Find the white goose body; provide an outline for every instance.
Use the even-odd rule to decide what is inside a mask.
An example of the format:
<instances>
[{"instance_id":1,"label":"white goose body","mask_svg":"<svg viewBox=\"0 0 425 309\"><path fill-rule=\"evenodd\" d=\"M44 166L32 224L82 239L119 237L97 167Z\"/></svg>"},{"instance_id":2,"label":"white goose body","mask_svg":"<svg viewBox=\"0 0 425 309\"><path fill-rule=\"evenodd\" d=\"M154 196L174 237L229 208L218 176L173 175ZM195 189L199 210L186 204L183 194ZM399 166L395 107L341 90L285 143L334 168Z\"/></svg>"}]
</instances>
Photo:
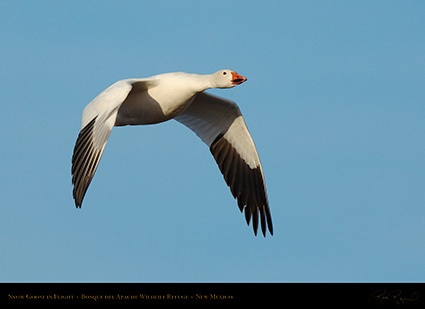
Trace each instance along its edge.
<instances>
[{"instance_id":1,"label":"white goose body","mask_svg":"<svg viewBox=\"0 0 425 309\"><path fill-rule=\"evenodd\" d=\"M244 210L248 225L252 215L254 232L257 233L258 221L260 216L262 231L265 237L267 225L271 235L273 230L262 168L255 146L238 107L234 102L203 92L210 88L230 88L247 81L245 78L230 70L221 70L211 75L201 75L178 72L156 75L148 78L120 80L99 94L83 111L81 131L76 142L72 159L72 182L74 186L73 194L76 206L81 207L84 196L97 168L100 159L113 126L153 124L175 119L193 130L209 147L233 195L237 199L240 210Z\"/></svg>"}]
</instances>

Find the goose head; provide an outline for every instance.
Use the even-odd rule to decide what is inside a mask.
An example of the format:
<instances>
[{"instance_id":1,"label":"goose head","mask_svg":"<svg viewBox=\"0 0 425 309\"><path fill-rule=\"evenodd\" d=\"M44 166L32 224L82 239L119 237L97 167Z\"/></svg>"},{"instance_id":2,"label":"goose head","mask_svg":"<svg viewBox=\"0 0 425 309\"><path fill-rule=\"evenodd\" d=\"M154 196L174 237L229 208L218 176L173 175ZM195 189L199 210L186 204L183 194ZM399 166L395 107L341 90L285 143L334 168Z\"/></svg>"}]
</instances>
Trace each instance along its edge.
<instances>
[{"instance_id":1,"label":"goose head","mask_svg":"<svg viewBox=\"0 0 425 309\"><path fill-rule=\"evenodd\" d=\"M231 88L236 86L237 85L241 84L247 80L247 78L238 74L234 71L226 69L225 70L221 70L216 72L217 73L212 74L212 82L214 86L214 88Z\"/></svg>"}]
</instances>

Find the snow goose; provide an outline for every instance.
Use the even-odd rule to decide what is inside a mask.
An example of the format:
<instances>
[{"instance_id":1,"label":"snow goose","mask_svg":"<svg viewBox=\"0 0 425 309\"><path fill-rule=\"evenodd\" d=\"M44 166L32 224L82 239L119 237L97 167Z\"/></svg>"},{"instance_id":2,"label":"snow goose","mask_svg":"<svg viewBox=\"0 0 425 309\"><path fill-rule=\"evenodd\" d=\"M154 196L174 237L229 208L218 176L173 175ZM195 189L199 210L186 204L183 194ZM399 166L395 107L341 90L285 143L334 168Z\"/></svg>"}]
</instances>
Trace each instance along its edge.
<instances>
[{"instance_id":1,"label":"snow goose","mask_svg":"<svg viewBox=\"0 0 425 309\"><path fill-rule=\"evenodd\" d=\"M85 194L94 175L111 131L114 126L154 124L174 119L193 130L209 148L217 163L231 192L236 199L241 212L245 209L245 216L248 226L252 217L254 233L257 234L258 222L260 217L262 232L266 237L266 226L273 235L272 223L261 163L255 146L238 106L232 101L204 92L204 90L211 88L231 88L246 81L246 78L230 70L221 70L213 74L203 75L178 72L156 75L148 78L126 79L118 81L102 92L85 107L82 116L82 126L76 142L72 158L72 182L74 186L73 193L76 207L80 209Z\"/></svg>"}]
</instances>

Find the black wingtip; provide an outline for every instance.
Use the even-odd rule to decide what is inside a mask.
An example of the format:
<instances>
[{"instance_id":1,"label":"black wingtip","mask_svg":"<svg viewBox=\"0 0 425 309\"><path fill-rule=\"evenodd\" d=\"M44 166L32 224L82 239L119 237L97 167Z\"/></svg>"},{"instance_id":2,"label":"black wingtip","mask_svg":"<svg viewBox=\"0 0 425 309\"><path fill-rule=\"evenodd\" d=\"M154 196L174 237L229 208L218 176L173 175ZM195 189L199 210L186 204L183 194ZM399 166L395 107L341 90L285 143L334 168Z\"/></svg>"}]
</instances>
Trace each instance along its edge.
<instances>
[{"instance_id":1,"label":"black wingtip","mask_svg":"<svg viewBox=\"0 0 425 309\"><path fill-rule=\"evenodd\" d=\"M82 205L82 203L81 202L77 202L77 200L75 200L75 205L77 209L80 209Z\"/></svg>"},{"instance_id":2,"label":"black wingtip","mask_svg":"<svg viewBox=\"0 0 425 309\"><path fill-rule=\"evenodd\" d=\"M92 141L93 128L97 117L94 117L80 132L76 141L72 158L72 165L71 169L72 179L72 184L74 185L73 196L76 208L81 208L85 194L96 170L102 152L94 149Z\"/></svg>"},{"instance_id":3,"label":"black wingtip","mask_svg":"<svg viewBox=\"0 0 425 309\"><path fill-rule=\"evenodd\" d=\"M268 236L267 235L267 229L269 232L270 236L273 236L273 227L272 223L271 216L268 210L266 208L266 212L264 215L260 210L261 224L261 231L264 237ZM255 212L251 214L246 206L244 209L245 218L248 226L250 225L251 221L251 216L253 220L253 227L254 235L257 236L258 228L259 224L258 223L258 215L259 214L255 215Z\"/></svg>"},{"instance_id":4,"label":"black wingtip","mask_svg":"<svg viewBox=\"0 0 425 309\"><path fill-rule=\"evenodd\" d=\"M261 166L253 168L247 165L240 155L230 142L225 138L223 134L219 134L210 145L210 150L220 169L228 186L229 186L232 194L237 200L237 204L241 212L244 212L245 218L249 226L252 217L252 221L254 234L257 235L258 226L261 225L262 234L266 236L268 226L271 236L273 233L271 216L268 204L267 195L263 176Z\"/></svg>"}]
</instances>

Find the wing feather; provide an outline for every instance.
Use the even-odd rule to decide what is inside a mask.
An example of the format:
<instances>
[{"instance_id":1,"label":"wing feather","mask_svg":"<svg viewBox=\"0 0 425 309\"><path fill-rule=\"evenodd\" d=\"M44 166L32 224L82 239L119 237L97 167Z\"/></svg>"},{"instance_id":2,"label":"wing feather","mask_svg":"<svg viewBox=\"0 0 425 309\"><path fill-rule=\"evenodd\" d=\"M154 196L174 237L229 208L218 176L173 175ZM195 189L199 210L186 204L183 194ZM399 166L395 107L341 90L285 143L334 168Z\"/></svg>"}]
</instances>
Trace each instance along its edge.
<instances>
[{"instance_id":1,"label":"wing feather","mask_svg":"<svg viewBox=\"0 0 425 309\"><path fill-rule=\"evenodd\" d=\"M248 226L252 217L254 233L257 233L259 218L264 237L268 226L269 233L273 235L273 226L265 186L264 177L259 157L255 146L238 106L234 102L203 92L197 95L191 105L180 115L174 118L188 127L193 131L208 145L213 156L217 163L232 194L237 200L238 206L241 211L245 210L245 216Z\"/></svg>"},{"instance_id":2,"label":"wing feather","mask_svg":"<svg viewBox=\"0 0 425 309\"><path fill-rule=\"evenodd\" d=\"M101 93L85 107L82 116L82 127L75 144L72 159L72 165L71 169L73 189L73 195L76 207L80 208L85 195L95 173L101 158L108 139L116 121L118 110L133 89L133 83L138 90L146 82L145 89L148 83L152 83L147 79L128 79L116 82Z\"/></svg>"},{"instance_id":3,"label":"wing feather","mask_svg":"<svg viewBox=\"0 0 425 309\"><path fill-rule=\"evenodd\" d=\"M71 171L73 176L71 181L74 185L73 194L75 201L76 207L81 207L82 201L90 183L100 159L101 153L104 149L98 150L93 145L92 139L94 126L97 116L92 121L87 124L81 131L77 139L72 159L72 167Z\"/></svg>"}]
</instances>

